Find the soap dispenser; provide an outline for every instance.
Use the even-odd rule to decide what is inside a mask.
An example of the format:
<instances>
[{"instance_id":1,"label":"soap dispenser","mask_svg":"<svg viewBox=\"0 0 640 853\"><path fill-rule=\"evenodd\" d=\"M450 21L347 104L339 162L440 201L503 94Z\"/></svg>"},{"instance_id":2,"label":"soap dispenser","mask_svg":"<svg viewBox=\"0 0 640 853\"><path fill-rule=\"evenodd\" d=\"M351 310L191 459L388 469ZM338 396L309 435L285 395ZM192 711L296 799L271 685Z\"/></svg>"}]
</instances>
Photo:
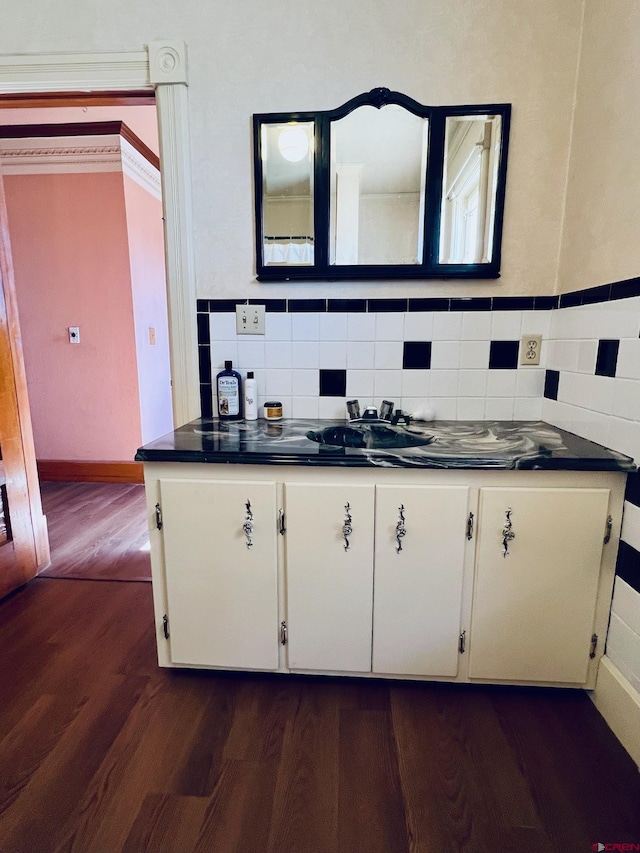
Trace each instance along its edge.
<instances>
[{"instance_id":1,"label":"soap dispenser","mask_svg":"<svg viewBox=\"0 0 640 853\"><path fill-rule=\"evenodd\" d=\"M242 418L241 403L241 388L242 382L240 374L236 371L232 369L232 361L225 361L225 368L217 374L216 380L217 400L217 411L219 419L224 420L238 420Z\"/></svg>"}]
</instances>

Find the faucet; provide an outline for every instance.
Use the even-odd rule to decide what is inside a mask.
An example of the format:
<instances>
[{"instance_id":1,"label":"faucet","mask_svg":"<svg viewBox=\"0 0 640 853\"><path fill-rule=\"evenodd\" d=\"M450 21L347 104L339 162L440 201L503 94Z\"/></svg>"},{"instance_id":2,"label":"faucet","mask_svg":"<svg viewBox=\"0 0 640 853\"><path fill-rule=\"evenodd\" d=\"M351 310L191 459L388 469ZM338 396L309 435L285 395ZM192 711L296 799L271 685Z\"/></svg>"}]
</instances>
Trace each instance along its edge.
<instances>
[{"instance_id":1,"label":"faucet","mask_svg":"<svg viewBox=\"0 0 640 853\"><path fill-rule=\"evenodd\" d=\"M366 406L362 415L360 413L360 405L358 400L347 401L347 409L350 422L365 422L378 421L389 422L395 425L402 419L407 425L410 421L410 417L399 409L394 410L394 403L391 401L383 400L380 406L380 413L374 405Z\"/></svg>"}]
</instances>

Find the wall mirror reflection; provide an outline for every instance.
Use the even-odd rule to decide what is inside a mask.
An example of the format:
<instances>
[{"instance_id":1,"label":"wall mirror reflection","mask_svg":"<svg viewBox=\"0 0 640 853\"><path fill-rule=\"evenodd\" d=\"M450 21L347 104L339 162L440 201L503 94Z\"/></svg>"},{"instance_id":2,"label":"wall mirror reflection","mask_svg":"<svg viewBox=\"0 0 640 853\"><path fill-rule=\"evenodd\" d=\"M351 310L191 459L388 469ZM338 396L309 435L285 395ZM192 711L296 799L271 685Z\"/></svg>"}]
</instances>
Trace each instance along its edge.
<instances>
[{"instance_id":1,"label":"wall mirror reflection","mask_svg":"<svg viewBox=\"0 0 640 853\"><path fill-rule=\"evenodd\" d=\"M260 281L420 278L491 278L499 276L510 104L451 107L425 107L404 94L376 88L331 111L254 115L254 149L257 277Z\"/></svg>"}]
</instances>

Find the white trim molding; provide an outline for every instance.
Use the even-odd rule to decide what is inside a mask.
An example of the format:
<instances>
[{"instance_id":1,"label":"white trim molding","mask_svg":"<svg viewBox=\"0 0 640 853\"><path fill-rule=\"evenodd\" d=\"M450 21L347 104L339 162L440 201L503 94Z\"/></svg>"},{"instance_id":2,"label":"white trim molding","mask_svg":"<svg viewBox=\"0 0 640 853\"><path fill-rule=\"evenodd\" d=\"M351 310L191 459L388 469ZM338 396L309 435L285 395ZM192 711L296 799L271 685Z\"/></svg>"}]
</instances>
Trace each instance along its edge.
<instances>
[{"instance_id":1,"label":"white trim molding","mask_svg":"<svg viewBox=\"0 0 640 853\"><path fill-rule=\"evenodd\" d=\"M187 53L185 44L177 40L164 40L151 43L141 51L0 55L0 94L69 93L99 91L125 92L155 89L158 114L165 225L165 241L174 422L177 426L183 424L200 414L196 316L196 296L192 234L192 204L187 89Z\"/></svg>"},{"instance_id":2,"label":"white trim molding","mask_svg":"<svg viewBox=\"0 0 640 853\"><path fill-rule=\"evenodd\" d=\"M591 696L592 701L613 732L640 769L640 695L605 654L599 663L596 686Z\"/></svg>"}]
</instances>

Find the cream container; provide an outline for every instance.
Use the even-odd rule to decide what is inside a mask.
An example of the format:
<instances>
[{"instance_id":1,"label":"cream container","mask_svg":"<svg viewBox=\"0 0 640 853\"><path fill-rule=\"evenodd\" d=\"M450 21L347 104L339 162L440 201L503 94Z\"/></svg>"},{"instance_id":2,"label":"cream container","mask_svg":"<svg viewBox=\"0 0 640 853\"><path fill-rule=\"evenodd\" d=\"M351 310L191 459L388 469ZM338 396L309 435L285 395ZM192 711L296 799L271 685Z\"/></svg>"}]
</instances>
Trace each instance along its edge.
<instances>
[{"instance_id":1,"label":"cream container","mask_svg":"<svg viewBox=\"0 0 640 853\"><path fill-rule=\"evenodd\" d=\"M281 420L283 415L282 404L280 401L268 401L264 403L264 416L267 421L274 421Z\"/></svg>"}]
</instances>

